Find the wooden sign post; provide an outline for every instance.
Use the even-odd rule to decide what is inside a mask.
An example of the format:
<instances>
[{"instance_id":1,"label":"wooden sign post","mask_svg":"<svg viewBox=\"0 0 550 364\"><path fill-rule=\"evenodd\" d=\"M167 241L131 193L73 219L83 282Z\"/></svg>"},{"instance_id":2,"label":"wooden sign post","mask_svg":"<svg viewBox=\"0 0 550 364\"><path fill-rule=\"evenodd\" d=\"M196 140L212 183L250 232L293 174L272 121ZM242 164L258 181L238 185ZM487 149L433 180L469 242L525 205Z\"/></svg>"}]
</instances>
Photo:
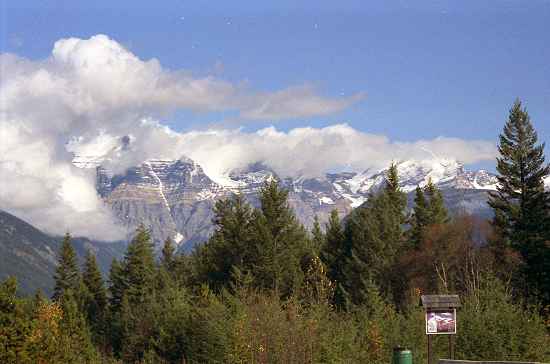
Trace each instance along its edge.
<instances>
[{"instance_id":1,"label":"wooden sign post","mask_svg":"<svg viewBox=\"0 0 550 364\"><path fill-rule=\"evenodd\" d=\"M425 309L425 323L428 346L427 350L428 356L428 364L433 364L432 335L448 335L449 341L449 359L454 359L453 335L455 335L457 331L456 309L460 307L460 303L458 295L421 295L421 304Z\"/></svg>"}]
</instances>

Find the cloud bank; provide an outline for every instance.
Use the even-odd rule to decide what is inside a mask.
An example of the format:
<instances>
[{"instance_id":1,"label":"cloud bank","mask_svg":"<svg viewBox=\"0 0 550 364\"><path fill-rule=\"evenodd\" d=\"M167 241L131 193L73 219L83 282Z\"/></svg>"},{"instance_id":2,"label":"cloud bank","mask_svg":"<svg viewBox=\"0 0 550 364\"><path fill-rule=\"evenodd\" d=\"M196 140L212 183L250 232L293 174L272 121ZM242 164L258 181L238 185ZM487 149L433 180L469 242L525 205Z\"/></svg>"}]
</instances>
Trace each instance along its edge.
<instances>
[{"instance_id":1,"label":"cloud bank","mask_svg":"<svg viewBox=\"0 0 550 364\"><path fill-rule=\"evenodd\" d=\"M182 109L200 112L233 111L243 120L272 120L313 117L335 113L362 99L364 93L345 98L322 97L311 85L297 85L272 92L251 90L246 84L231 83L215 77L195 77L187 71L164 69L156 59L142 60L115 41L101 34L86 40L73 38L59 40L54 45L51 56L44 60L30 60L11 54L1 55L0 116L0 207L21 217L51 233L61 234L69 230L74 234L105 240L121 238L124 233L95 191L93 172L76 168L72 165L73 151L83 155L111 154L110 167L120 172L149 158L179 158L186 156L198 161L212 177L221 179L227 172L261 160L283 176L317 176L327 171L340 169L359 170L384 167L392 160L429 157L431 153L471 163L494 158L495 150L493 143L446 138L405 143L391 141L386 137L362 132L343 124L322 128L297 128L284 133L272 127L253 132L240 130L209 130L178 133L162 125L159 121L170 116L171 112ZM117 148L123 136L129 136L130 144L125 152Z\"/></svg>"}]
</instances>

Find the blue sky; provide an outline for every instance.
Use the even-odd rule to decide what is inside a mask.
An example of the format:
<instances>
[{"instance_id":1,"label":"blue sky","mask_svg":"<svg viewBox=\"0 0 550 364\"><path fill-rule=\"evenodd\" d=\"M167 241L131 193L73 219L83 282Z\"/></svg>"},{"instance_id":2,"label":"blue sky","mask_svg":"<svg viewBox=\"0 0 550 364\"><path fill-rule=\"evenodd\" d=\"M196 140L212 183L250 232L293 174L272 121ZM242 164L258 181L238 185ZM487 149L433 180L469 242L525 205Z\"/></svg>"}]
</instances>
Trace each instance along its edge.
<instances>
[{"instance_id":1,"label":"blue sky","mask_svg":"<svg viewBox=\"0 0 550 364\"><path fill-rule=\"evenodd\" d=\"M123 44L142 59L157 58L165 68L188 70L200 76L213 74L230 82L248 82L254 90L272 91L298 84L313 84L324 97L339 97L365 92L367 98L342 111L329 115L287 120L260 120L246 123L245 128L252 130L273 124L284 130L299 126L323 126L344 122L362 131L386 135L393 140L408 141L445 136L472 139L496 140L512 103L517 96L525 101L541 140L550 142L550 0L436 1L301 1L277 1L270 4L256 1L154 1L2 1L2 52L10 52L32 59L42 59L49 56L54 42L61 38L74 37L87 38L100 32ZM177 130L188 130L234 117L226 113L201 113L182 110L165 121Z\"/></svg>"}]
</instances>

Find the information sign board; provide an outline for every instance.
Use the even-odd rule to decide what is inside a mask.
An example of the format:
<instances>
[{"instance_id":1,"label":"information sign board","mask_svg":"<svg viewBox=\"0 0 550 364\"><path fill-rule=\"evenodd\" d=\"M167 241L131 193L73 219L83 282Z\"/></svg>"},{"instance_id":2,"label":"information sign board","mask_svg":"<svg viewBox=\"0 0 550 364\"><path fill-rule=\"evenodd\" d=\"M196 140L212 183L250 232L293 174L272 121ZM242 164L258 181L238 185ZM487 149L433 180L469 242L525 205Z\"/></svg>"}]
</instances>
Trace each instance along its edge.
<instances>
[{"instance_id":1,"label":"information sign board","mask_svg":"<svg viewBox=\"0 0 550 364\"><path fill-rule=\"evenodd\" d=\"M456 309L442 309L438 310L426 310L426 335L445 334L456 334Z\"/></svg>"}]
</instances>

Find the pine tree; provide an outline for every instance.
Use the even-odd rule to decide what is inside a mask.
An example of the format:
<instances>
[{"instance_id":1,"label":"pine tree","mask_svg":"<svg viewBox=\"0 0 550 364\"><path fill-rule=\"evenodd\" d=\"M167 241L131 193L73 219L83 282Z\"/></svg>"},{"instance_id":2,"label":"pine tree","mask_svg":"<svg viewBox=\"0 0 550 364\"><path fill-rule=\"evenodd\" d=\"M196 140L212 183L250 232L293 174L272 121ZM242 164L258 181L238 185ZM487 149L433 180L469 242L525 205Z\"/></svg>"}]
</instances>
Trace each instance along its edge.
<instances>
[{"instance_id":1,"label":"pine tree","mask_svg":"<svg viewBox=\"0 0 550 364\"><path fill-rule=\"evenodd\" d=\"M0 363L29 363L33 361L29 358L28 342L28 338L31 334L32 326L30 321L25 311L24 305L21 299L17 297L17 281L15 277L9 277L0 283Z\"/></svg>"},{"instance_id":2,"label":"pine tree","mask_svg":"<svg viewBox=\"0 0 550 364\"><path fill-rule=\"evenodd\" d=\"M109 309L107 313L108 323L108 328L109 343L114 353L120 353L122 345L122 319L121 317L123 302L128 300L125 294L127 286L126 278L124 275L124 269L121 263L117 259L113 259L111 265L109 275Z\"/></svg>"},{"instance_id":3,"label":"pine tree","mask_svg":"<svg viewBox=\"0 0 550 364\"><path fill-rule=\"evenodd\" d=\"M422 241L425 229L429 223L429 206L423 191L421 187L417 186L415 193L415 200L414 198L415 205L413 209L413 213L411 217L411 228L409 232L411 245L416 248L418 248Z\"/></svg>"},{"instance_id":4,"label":"pine tree","mask_svg":"<svg viewBox=\"0 0 550 364\"><path fill-rule=\"evenodd\" d=\"M325 245L322 251L321 257L324 264L329 268L329 272L338 266L343 262L339 261L346 255L346 250L344 244L344 233L340 218L336 209L331 211L328 223L326 225L325 241L326 241ZM330 272L329 274L330 279L335 279Z\"/></svg>"},{"instance_id":5,"label":"pine tree","mask_svg":"<svg viewBox=\"0 0 550 364\"><path fill-rule=\"evenodd\" d=\"M384 237L382 231L387 221L387 216L381 216L377 214L383 211L378 210L384 202L386 196L382 193L370 196L368 202L360 208L356 209L348 217L345 228L345 244L349 250L348 256L345 262L344 271L344 279L342 279L344 290L348 295L344 300L356 305L364 304L367 297L366 287L369 281L379 282L388 264L386 253L391 254L386 248L387 241ZM388 212L391 210L388 203L386 206Z\"/></svg>"},{"instance_id":6,"label":"pine tree","mask_svg":"<svg viewBox=\"0 0 550 364\"><path fill-rule=\"evenodd\" d=\"M72 290L69 288L61 298L61 306L63 313L59 326L61 335L59 339L58 355L61 357L55 362L72 363L93 362L98 359L98 354L92 344L90 330L84 317L78 306L77 300Z\"/></svg>"},{"instance_id":7,"label":"pine tree","mask_svg":"<svg viewBox=\"0 0 550 364\"><path fill-rule=\"evenodd\" d=\"M550 213L550 194L544 190L544 178L550 174L550 166L545 164L544 151L544 144L537 144L538 138L527 111L517 99L510 111L508 120L500 137L499 148L500 155L497 159L498 184L497 191L490 194L489 204L496 211L493 223L498 233L507 245L518 251L524 260L524 267L525 281L528 294L537 296L546 303L550 303L550 248L545 242L548 237L548 224Z\"/></svg>"},{"instance_id":8,"label":"pine tree","mask_svg":"<svg viewBox=\"0 0 550 364\"><path fill-rule=\"evenodd\" d=\"M405 211L407 205L407 201L406 194L402 192L399 185L399 181L397 165L394 163L392 163L387 173L385 186L384 191L388 198L389 203L391 207L399 218L400 219L399 224L402 225L406 222L406 218Z\"/></svg>"},{"instance_id":9,"label":"pine tree","mask_svg":"<svg viewBox=\"0 0 550 364\"><path fill-rule=\"evenodd\" d=\"M124 274L124 270L122 265L117 259L113 259L111 263L109 274L109 304L111 311L115 312L119 311L124 293L127 287L127 283Z\"/></svg>"},{"instance_id":10,"label":"pine tree","mask_svg":"<svg viewBox=\"0 0 550 364\"><path fill-rule=\"evenodd\" d=\"M311 232L312 237L313 245L318 252L325 244L326 240L325 235L322 230L321 227L318 216L316 215L315 214L313 226Z\"/></svg>"},{"instance_id":11,"label":"pine tree","mask_svg":"<svg viewBox=\"0 0 550 364\"><path fill-rule=\"evenodd\" d=\"M152 303L156 294L158 272L155 262L149 231L142 225L137 228L136 234L128 246L123 262L119 263L114 259L110 272L110 284L111 302L109 314L109 329L110 343L115 354L131 361L140 360L151 343L153 334L154 324Z\"/></svg>"},{"instance_id":12,"label":"pine tree","mask_svg":"<svg viewBox=\"0 0 550 364\"><path fill-rule=\"evenodd\" d=\"M200 246L196 247L192 257L191 262L198 277L199 283L207 283L216 290L229 286L233 279L232 273L235 268L244 271L251 270L251 229L252 209L242 195L235 195L228 199L217 201L214 208L214 216L215 232L209 240ZM185 268L186 259L180 258L179 269Z\"/></svg>"},{"instance_id":13,"label":"pine tree","mask_svg":"<svg viewBox=\"0 0 550 364\"><path fill-rule=\"evenodd\" d=\"M384 189L376 195L371 195L366 204L352 212L347 221L345 232L345 243L349 250L345 272L344 287L350 302L357 305L363 304L368 297L369 282L371 281L380 286L385 295L389 295L391 291L391 282L387 279L396 260L403 243L403 235L404 211L406 206L404 194L400 190L395 166L391 167L388 173L388 180Z\"/></svg>"},{"instance_id":14,"label":"pine tree","mask_svg":"<svg viewBox=\"0 0 550 364\"><path fill-rule=\"evenodd\" d=\"M341 306L345 306L345 299L346 295L344 286L343 284L345 279L344 274L344 267L349 253L345 243L344 229L343 228L337 211L335 208L331 213L330 217L325 229L325 244L321 251L320 257L327 269L327 277L335 284L334 300L337 305Z\"/></svg>"},{"instance_id":15,"label":"pine tree","mask_svg":"<svg viewBox=\"0 0 550 364\"><path fill-rule=\"evenodd\" d=\"M446 209L441 191L435 186L430 178L427 184L424 189L425 195L429 201L428 210L428 220L430 225L435 224L444 224L450 221L449 220L447 209Z\"/></svg>"},{"instance_id":16,"label":"pine tree","mask_svg":"<svg viewBox=\"0 0 550 364\"><path fill-rule=\"evenodd\" d=\"M102 276L97 264L95 256L89 249L86 254L83 275L83 283L86 289L87 294L87 298L85 303L86 317L90 326L95 342L101 342L105 333L105 319L107 304L107 295Z\"/></svg>"},{"instance_id":17,"label":"pine tree","mask_svg":"<svg viewBox=\"0 0 550 364\"><path fill-rule=\"evenodd\" d=\"M125 292L132 304L137 303L143 300L145 295L152 289L155 275L155 263L153 249L149 232L143 225L138 228L135 236L129 245L124 259L123 268L123 273L124 279L127 285Z\"/></svg>"},{"instance_id":18,"label":"pine tree","mask_svg":"<svg viewBox=\"0 0 550 364\"><path fill-rule=\"evenodd\" d=\"M66 290L70 289L74 292L77 292L80 288L80 273L77 261L76 254L71 242L71 236L67 232L61 244L58 260L58 265L54 276L55 282L54 293L52 297L53 300L58 301L63 295Z\"/></svg>"},{"instance_id":19,"label":"pine tree","mask_svg":"<svg viewBox=\"0 0 550 364\"><path fill-rule=\"evenodd\" d=\"M261 209L255 211L252 218L253 242L254 246L253 253L251 258L255 280L258 286L269 289L273 289L284 296L290 295L293 291L301 286L304 275L301 265L304 256L313 255L309 248L307 232L296 218L293 211L288 204L288 191L281 188L275 179L265 183L260 194Z\"/></svg>"},{"instance_id":20,"label":"pine tree","mask_svg":"<svg viewBox=\"0 0 550 364\"><path fill-rule=\"evenodd\" d=\"M175 248L174 243L170 237L168 237L165 241L163 246L161 260L161 264L168 272L172 272L174 267L174 260Z\"/></svg>"}]
</instances>

